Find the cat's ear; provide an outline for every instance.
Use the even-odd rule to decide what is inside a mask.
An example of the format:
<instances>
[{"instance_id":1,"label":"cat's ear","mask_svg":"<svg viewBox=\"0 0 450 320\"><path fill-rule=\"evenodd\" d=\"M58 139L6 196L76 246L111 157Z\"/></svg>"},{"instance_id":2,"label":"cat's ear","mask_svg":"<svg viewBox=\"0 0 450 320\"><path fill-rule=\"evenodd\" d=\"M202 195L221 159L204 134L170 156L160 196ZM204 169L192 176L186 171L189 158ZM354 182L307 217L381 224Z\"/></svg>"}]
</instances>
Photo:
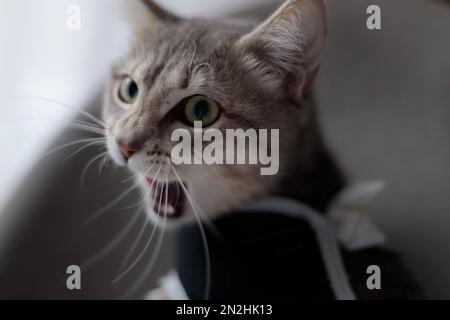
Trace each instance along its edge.
<instances>
[{"instance_id":1,"label":"cat's ear","mask_svg":"<svg viewBox=\"0 0 450 320\"><path fill-rule=\"evenodd\" d=\"M325 3L321 0L287 0L271 17L251 32L240 39L238 45L244 49L243 60L247 67L256 72L261 72L266 77L274 76L281 77L288 81L290 86L295 86L296 90L306 94L310 89L315 76L319 67L320 59L326 43L327 33L327 17Z\"/></svg>"},{"instance_id":2,"label":"cat's ear","mask_svg":"<svg viewBox=\"0 0 450 320\"><path fill-rule=\"evenodd\" d=\"M163 8L153 0L141 0L142 2L149 11L152 18L156 21L164 23L176 23L180 21L181 19L177 16Z\"/></svg>"},{"instance_id":3,"label":"cat's ear","mask_svg":"<svg viewBox=\"0 0 450 320\"><path fill-rule=\"evenodd\" d=\"M129 14L129 19L132 23L135 30L146 29L149 27L154 29L158 29L158 27L162 27L169 24L175 24L181 21L183 19L163 8L159 4L152 0L140 0L137 4L138 6L132 10Z\"/></svg>"}]
</instances>

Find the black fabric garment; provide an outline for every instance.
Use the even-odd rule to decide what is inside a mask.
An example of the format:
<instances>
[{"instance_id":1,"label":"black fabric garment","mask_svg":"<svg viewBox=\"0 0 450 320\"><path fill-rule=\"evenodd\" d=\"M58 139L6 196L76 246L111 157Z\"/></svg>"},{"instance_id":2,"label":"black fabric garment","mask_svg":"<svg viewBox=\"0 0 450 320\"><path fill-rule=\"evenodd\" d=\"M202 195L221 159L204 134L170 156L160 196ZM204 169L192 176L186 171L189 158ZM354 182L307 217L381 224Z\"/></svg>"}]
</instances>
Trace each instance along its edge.
<instances>
[{"instance_id":1,"label":"black fabric garment","mask_svg":"<svg viewBox=\"0 0 450 320\"><path fill-rule=\"evenodd\" d=\"M330 285L315 234L306 221L281 215L277 213L243 213L235 212L223 216L213 222L215 229L205 223L204 228L209 248L211 262L211 283L208 299L334 299L335 297ZM180 230L177 240L176 268L181 281L190 299L205 299L206 269L205 248L201 233L198 225L189 225Z\"/></svg>"}]
</instances>

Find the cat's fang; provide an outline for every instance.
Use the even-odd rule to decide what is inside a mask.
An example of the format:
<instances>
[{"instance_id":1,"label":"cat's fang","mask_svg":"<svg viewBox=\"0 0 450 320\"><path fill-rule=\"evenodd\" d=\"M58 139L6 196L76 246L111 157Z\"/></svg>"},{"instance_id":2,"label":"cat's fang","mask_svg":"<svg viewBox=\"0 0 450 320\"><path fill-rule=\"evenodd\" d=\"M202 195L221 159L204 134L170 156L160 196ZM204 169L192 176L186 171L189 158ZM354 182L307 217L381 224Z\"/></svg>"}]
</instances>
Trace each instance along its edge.
<instances>
[{"instance_id":1,"label":"cat's fang","mask_svg":"<svg viewBox=\"0 0 450 320\"><path fill-rule=\"evenodd\" d=\"M168 204L169 205L163 205L161 208L161 213L163 213L168 216L172 216L175 215L176 211L175 209L172 205Z\"/></svg>"}]
</instances>

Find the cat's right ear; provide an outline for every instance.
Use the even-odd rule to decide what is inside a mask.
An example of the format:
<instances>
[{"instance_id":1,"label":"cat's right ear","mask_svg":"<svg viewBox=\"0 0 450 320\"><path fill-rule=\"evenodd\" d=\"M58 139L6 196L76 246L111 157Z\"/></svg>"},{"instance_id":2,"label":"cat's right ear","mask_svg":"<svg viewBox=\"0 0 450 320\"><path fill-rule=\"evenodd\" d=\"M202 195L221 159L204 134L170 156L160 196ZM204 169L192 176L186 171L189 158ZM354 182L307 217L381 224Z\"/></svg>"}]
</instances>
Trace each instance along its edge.
<instances>
[{"instance_id":1,"label":"cat's right ear","mask_svg":"<svg viewBox=\"0 0 450 320\"><path fill-rule=\"evenodd\" d=\"M156 28L161 27L165 25L171 24L175 24L181 21L183 19L170 12L161 6L153 0L140 0L138 4L140 6L131 12L130 20L134 25L135 29L142 29L143 27L148 28Z\"/></svg>"},{"instance_id":2,"label":"cat's right ear","mask_svg":"<svg viewBox=\"0 0 450 320\"><path fill-rule=\"evenodd\" d=\"M301 95L307 94L310 89L320 64L320 59L326 43L327 35L327 19L326 8L323 0L287 0L275 13L259 26L238 41L238 47L243 50L242 54L244 65L250 72L256 73L258 78L262 81L279 87L281 80L285 88L287 83L291 92L297 92Z\"/></svg>"}]
</instances>

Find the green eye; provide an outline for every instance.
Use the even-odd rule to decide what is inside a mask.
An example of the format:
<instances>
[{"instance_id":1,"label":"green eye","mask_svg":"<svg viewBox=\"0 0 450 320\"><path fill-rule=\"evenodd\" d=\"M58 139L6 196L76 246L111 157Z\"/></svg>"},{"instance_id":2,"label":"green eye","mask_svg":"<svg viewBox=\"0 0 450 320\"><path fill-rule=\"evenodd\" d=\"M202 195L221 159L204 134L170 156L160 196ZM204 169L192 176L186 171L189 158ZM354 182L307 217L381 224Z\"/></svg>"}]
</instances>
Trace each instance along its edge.
<instances>
[{"instance_id":1,"label":"green eye","mask_svg":"<svg viewBox=\"0 0 450 320\"><path fill-rule=\"evenodd\" d=\"M185 106L184 114L188 124L193 126L195 121L201 121L203 127L207 127L211 125L219 118L220 114L220 109L217 103L213 100L205 96L197 95L189 98Z\"/></svg>"},{"instance_id":2,"label":"green eye","mask_svg":"<svg viewBox=\"0 0 450 320\"><path fill-rule=\"evenodd\" d=\"M121 101L127 104L131 104L134 103L137 98L139 94L139 89L135 81L129 77L125 77L122 81L120 85L118 95Z\"/></svg>"}]
</instances>

